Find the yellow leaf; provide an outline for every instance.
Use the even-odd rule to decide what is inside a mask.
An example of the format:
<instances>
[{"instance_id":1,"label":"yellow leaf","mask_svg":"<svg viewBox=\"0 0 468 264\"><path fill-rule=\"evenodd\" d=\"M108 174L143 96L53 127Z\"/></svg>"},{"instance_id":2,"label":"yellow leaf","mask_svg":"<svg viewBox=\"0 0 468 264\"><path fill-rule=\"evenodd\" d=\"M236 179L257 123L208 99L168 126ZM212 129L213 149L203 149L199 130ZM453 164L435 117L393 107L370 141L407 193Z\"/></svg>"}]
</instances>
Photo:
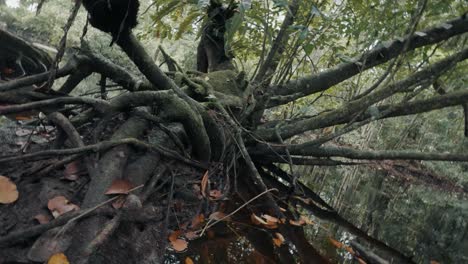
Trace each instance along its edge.
<instances>
[{"instance_id":1,"label":"yellow leaf","mask_svg":"<svg viewBox=\"0 0 468 264\"><path fill-rule=\"evenodd\" d=\"M273 238L273 242L275 246L279 247L283 244L285 240L281 233L275 233L276 238Z\"/></svg>"},{"instance_id":2,"label":"yellow leaf","mask_svg":"<svg viewBox=\"0 0 468 264\"><path fill-rule=\"evenodd\" d=\"M8 178L4 176L0 176L0 204L9 204L14 202L18 199L19 195L16 185Z\"/></svg>"},{"instance_id":3,"label":"yellow leaf","mask_svg":"<svg viewBox=\"0 0 468 264\"><path fill-rule=\"evenodd\" d=\"M70 263L67 258L63 253L55 253L57 254L52 255L49 259L47 263L48 264L70 264Z\"/></svg>"},{"instance_id":4,"label":"yellow leaf","mask_svg":"<svg viewBox=\"0 0 468 264\"><path fill-rule=\"evenodd\" d=\"M185 264L194 264L193 260L189 257L186 257L185 262Z\"/></svg>"},{"instance_id":5,"label":"yellow leaf","mask_svg":"<svg viewBox=\"0 0 468 264\"><path fill-rule=\"evenodd\" d=\"M175 240L170 242L173 249L177 252L181 252L186 250L188 246L188 244L185 240L181 239L177 239Z\"/></svg>"}]
</instances>

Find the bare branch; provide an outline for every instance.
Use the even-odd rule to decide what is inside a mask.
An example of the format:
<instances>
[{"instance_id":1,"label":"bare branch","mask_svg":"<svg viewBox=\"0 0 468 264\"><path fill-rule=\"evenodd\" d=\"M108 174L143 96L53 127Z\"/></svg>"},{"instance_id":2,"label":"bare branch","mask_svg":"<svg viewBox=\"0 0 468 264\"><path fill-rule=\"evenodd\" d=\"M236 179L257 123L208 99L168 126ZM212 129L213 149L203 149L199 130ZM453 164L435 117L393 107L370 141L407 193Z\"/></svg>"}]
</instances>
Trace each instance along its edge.
<instances>
[{"instance_id":1,"label":"bare branch","mask_svg":"<svg viewBox=\"0 0 468 264\"><path fill-rule=\"evenodd\" d=\"M391 84L365 96L356 100L350 102L346 105L336 110L330 111L318 116L289 123L278 128L279 133L284 139L311 130L325 127L341 123L348 120L355 118L357 113L367 110L370 106L398 92L404 91L408 88L415 85L423 83L430 83L443 73L454 66L455 64L468 58L468 48L462 51L444 59L416 73L401 81ZM264 140L276 140L276 128L270 128L268 129L259 129L255 134Z\"/></svg>"},{"instance_id":2,"label":"bare branch","mask_svg":"<svg viewBox=\"0 0 468 264\"><path fill-rule=\"evenodd\" d=\"M10 156L4 157L0 156L0 164L9 162L14 161L27 160L42 159L57 156L70 155L77 154L81 154L104 151L117 146L127 144L131 145L138 148L155 151L166 157L175 159L188 164L194 166L198 168L206 169L206 166L198 162L183 157L177 153L171 150L167 149L163 147L151 145L139 140L132 138L127 138L123 139L110 141L102 141L96 144L92 145L88 145L83 147L64 149L56 149L40 151L35 152L16 156Z\"/></svg>"},{"instance_id":3,"label":"bare branch","mask_svg":"<svg viewBox=\"0 0 468 264\"><path fill-rule=\"evenodd\" d=\"M273 43L271 48L264 62L261 66L256 76L255 75L254 83L262 85L268 85L278 65L280 56L283 53L285 44L288 42L287 36L287 31L294 22L295 17L299 7L299 0L292 0L288 6L288 11L286 15L276 38Z\"/></svg>"},{"instance_id":4,"label":"bare branch","mask_svg":"<svg viewBox=\"0 0 468 264\"><path fill-rule=\"evenodd\" d=\"M410 151L394 151L390 150L386 151L359 150L351 148L339 147L319 147L306 143L301 144L280 146L267 146L257 147L253 150L250 151L251 155L271 154L273 152L281 155L285 155L285 148L287 148L292 155L319 157L341 157L350 159L369 160L422 160L445 161L468 161L468 154L462 153L426 153Z\"/></svg>"},{"instance_id":5,"label":"bare branch","mask_svg":"<svg viewBox=\"0 0 468 264\"><path fill-rule=\"evenodd\" d=\"M26 111L39 109L58 106L62 106L66 104L81 104L90 105L94 107L97 111L101 112L105 112L106 110L110 110L110 105L107 101L97 99L82 97L60 97L58 98L45 100L34 102L16 105L2 106L0 108L0 115L23 112Z\"/></svg>"}]
</instances>

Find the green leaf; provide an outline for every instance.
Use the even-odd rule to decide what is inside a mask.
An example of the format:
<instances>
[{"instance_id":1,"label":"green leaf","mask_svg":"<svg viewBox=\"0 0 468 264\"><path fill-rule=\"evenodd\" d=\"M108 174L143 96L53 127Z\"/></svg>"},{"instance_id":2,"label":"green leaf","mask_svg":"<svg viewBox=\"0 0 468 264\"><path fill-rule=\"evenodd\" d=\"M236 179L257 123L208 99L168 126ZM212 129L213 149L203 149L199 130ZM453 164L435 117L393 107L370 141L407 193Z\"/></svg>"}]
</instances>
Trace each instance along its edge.
<instances>
[{"instance_id":1,"label":"green leaf","mask_svg":"<svg viewBox=\"0 0 468 264\"><path fill-rule=\"evenodd\" d=\"M235 34L241 27L243 23L244 19L244 14L241 9L241 12L234 14L235 15L226 22L225 44L225 49L227 53L230 50L233 39Z\"/></svg>"},{"instance_id":2,"label":"green leaf","mask_svg":"<svg viewBox=\"0 0 468 264\"><path fill-rule=\"evenodd\" d=\"M162 18L163 18L174 10L181 4L183 5L184 3L183 1L175 0L172 1L167 4L167 5L160 9L157 13L153 15L152 19L156 22L160 22Z\"/></svg>"},{"instance_id":3,"label":"green leaf","mask_svg":"<svg viewBox=\"0 0 468 264\"><path fill-rule=\"evenodd\" d=\"M175 40L180 39L183 33L187 32L192 24L193 21L196 20L197 17L201 15L201 13L200 12L196 10L192 10L186 18L181 22L178 30L175 36Z\"/></svg>"},{"instance_id":4,"label":"green leaf","mask_svg":"<svg viewBox=\"0 0 468 264\"><path fill-rule=\"evenodd\" d=\"M313 51L315 46L314 45L309 43L310 44L307 44L303 46L304 52L308 55L310 55L312 51Z\"/></svg>"}]
</instances>

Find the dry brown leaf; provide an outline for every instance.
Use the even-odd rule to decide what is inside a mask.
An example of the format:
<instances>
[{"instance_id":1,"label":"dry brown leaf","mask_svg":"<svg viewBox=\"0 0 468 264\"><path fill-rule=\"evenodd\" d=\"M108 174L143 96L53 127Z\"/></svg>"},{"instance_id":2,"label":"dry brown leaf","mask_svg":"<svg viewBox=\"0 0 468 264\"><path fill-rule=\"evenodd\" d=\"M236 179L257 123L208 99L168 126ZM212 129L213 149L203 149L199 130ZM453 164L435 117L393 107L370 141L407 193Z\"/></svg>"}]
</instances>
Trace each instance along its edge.
<instances>
[{"instance_id":1,"label":"dry brown leaf","mask_svg":"<svg viewBox=\"0 0 468 264\"><path fill-rule=\"evenodd\" d=\"M273 242L275 246L279 247L283 244L285 240L281 233L275 233L275 238L273 238Z\"/></svg>"},{"instance_id":2,"label":"dry brown leaf","mask_svg":"<svg viewBox=\"0 0 468 264\"><path fill-rule=\"evenodd\" d=\"M277 229L278 228L278 224L274 223L269 224L263 226L266 228L271 229Z\"/></svg>"},{"instance_id":3,"label":"dry brown leaf","mask_svg":"<svg viewBox=\"0 0 468 264\"><path fill-rule=\"evenodd\" d=\"M225 213L221 212L217 211L219 212L216 212L212 213L209 217L209 219L214 220L218 220L216 221L223 219L224 220L228 220L229 218L222 219L227 215Z\"/></svg>"},{"instance_id":4,"label":"dry brown leaf","mask_svg":"<svg viewBox=\"0 0 468 264\"><path fill-rule=\"evenodd\" d=\"M23 121L32 120L35 115L35 113L31 111L27 112L22 112L24 113L14 115L14 119L18 121Z\"/></svg>"},{"instance_id":5,"label":"dry brown leaf","mask_svg":"<svg viewBox=\"0 0 468 264\"><path fill-rule=\"evenodd\" d=\"M128 194L129 190L130 190L134 187L128 180L124 179L117 179L113 181L111 185L105 193L106 195L113 194Z\"/></svg>"},{"instance_id":6,"label":"dry brown leaf","mask_svg":"<svg viewBox=\"0 0 468 264\"><path fill-rule=\"evenodd\" d=\"M343 246L344 245L340 242L330 237L328 238L331 244L337 248L342 248Z\"/></svg>"},{"instance_id":7,"label":"dry brown leaf","mask_svg":"<svg viewBox=\"0 0 468 264\"><path fill-rule=\"evenodd\" d=\"M0 176L0 204L10 204L14 202L18 199L19 195L19 193L17 189L16 184L14 183L8 178L4 176Z\"/></svg>"},{"instance_id":8,"label":"dry brown leaf","mask_svg":"<svg viewBox=\"0 0 468 264\"><path fill-rule=\"evenodd\" d=\"M253 224L260 225L267 225L268 223L266 221L252 213L251 216L251 220Z\"/></svg>"},{"instance_id":9,"label":"dry brown leaf","mask_svg":"<svg viewBox=\"0 0 468 264\"><path fill-rule=\"evenodd\" d=\"M188 231L190 232L187 232L183 235L189 240L193 240L199 237L199 236L196 232L192 231Z\"/></svg>"},{"instance_id":10,"label":"dry brown leaf","mask_svg":"<svg viewBox=\"0 0 468 264\"><path fill-rule=\"evenodd\" d=\"M194 264L193 260L189 257L186 257L185 262L185 264Z\"/></svg>"},{"instance_id":11,"label":"dry brown leaf","mask_svg":"<svg viewBox=\"0 0 468 264\"><path fill-rule=\"evenodd\" d=\"M304 223L308 225L312 225L315 224L312 220L307 217L308 216L301 215L300 218L300 220L304 222Z\"/></svg>"},{"instance_id":12,"label":"dry brown leaf","mask_svg":"<svg viewBox=\"0 0 468 264\"><path fill-rule=\"evenodd\" d=\"M69 202L69 201L66 197L62 196L56 196L48 201L48 208L51 212L55 219L61 215L74 210L79 210L78 206Z\"/></svg>"},{"instance_id":13,"label":"dry brown leaf","mask_svg":"<svg viewBox=\"0 0 468 264\"><path fill-rule=\"evenodd\" d=\"M49 258L47 264L69 264L68 258L62 253L57 253L53 255Z\"/></svg>"},{"instance_id":14,"label":"dry brown leaf","mask_svg":"<svg viewBox=\"0 0 468 264\"><path fill-rule=\"evenodd\" d=\"M170 242L171 241L172 242L178 239L178 237L182 235L183 231L181 230L178 230L174 231L170 234L168 238Z\"/></svg>"},{"instance_id":15,"label":"dry brown leaf","mask_svg":"<svg viewBox=\"0 0 468 264\"><path fill-rule=\"evenodd\" d=\"M75 181L79 178L78 177L83 170L81 162L78 160L77 160L70 163L65 166L64 175L63 179L64 178L71 181Z\"/></svg>"},{"instance_id":16,"label":"dry brown leaf","mask_svg":"<svg viewBox=\"0 0 468 264\"><path fill-rule=\"evenodd\" d=\"M433 260L432 261L431 259L430 264L440 264L440 262Z\"/></svg>"},{"instance_id":17,"label":"dry brown leaf","mask_svg":"<svg viewBox=\"0 0 468 264\"><path fill-rule=\"evenodd\" d=\"M201 224L202 223L203 223L205 219L203 214L199 214L195 216L194 217L191 222L191 228L198 228Z\"/></svg>"},{"instance_id":18,"label":"dry brown leaf","mask_svg":"<svg viewBox=\"0 0 468 264\"><path fill-rule=\"evenodd\" d=\"M279 219L275 217L265 214L264 215L263 213L262 218L265 219L268 225L278 223L279 221Z\"/></svg>"},{"instance_id":19,"label":"dry brown leaf","mask_svg":"<svg viewBox=\"0 0 468 264\"><path fill-rule=\"evenodd\" d=\"M209 182L208 178L209 174L209 173L208 169L203 176L201 182L201 193L203 197L206 197L206 189Z\"/></svg>"},{"instance_id":20,"label":"dry brown leaf","mask_svg":"<svg viewBox=\"0 0 468 264\"><path fill-rule=\"evenodd\" d=\"M217 190L210 190L210 198L217 199L221 198L223 195L221 191Z\"/></svg>"},{"instance_id":21,"label":"dry brown leaf","mask_svg":"<svg viewBox=\"0 0 468 264\"><path fill-rule=\"evenodd\" d=\"M186 250L188 246L188 242L182 239L176 239L175 241L171 241L171 245L174 250L178 252L181 252Z\"/></svg>"},{"instance_id":22,"label":"dry brown leaf","mask_svg":"<svg viewBox=\"0 0 468 264\"><path fill-rule=\"evenodd\" d=\"M292 225L297 226L301 226L305 224L304 220L301 219L297 220L291 220L290 218L289 223Z\"/></svg>"},{"instance_id":23,"label":"dry brown leaf","mask_svg":"<svg viewBox=\"0 0 468 264\"><path fill-rule=\"evenodd\" d=\"M45 224L51 221L50 217L48 216L49 215L39 214L34 217L35 221L36 220L41 224Z\"/></svg>"}]
</instances>

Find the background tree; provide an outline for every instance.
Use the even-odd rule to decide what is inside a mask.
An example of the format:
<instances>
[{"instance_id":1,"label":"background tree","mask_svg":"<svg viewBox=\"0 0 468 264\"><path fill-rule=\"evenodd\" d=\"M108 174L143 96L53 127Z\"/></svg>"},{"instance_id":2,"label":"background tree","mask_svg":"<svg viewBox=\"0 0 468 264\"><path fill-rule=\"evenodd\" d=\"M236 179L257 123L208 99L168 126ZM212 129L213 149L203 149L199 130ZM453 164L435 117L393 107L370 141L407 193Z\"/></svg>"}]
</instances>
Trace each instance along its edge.
<instances>
[{"instance_id":1,"label":"background tree","mask_svg":"<svg viewBox=\"0 0 468 264\"><path fill-rule=\"evenodd\" d=\"M4 154L0 159L0 186L3 191L1 215L0 261L47 261L53 254L62 253L74 263L146 263L179 260L206 263L246 262L251 263L328 263L345 251L348 258L367 263L408 263L432 260L462 261L467 258L454 245L452 254L434 254L413 244L430 239L422 235L418 240L398 240L399 232L378 224L388 207L398 205L393 198L375 200L375 195L387 191L387 197L395 194L404 180L465 197L466 179L446 178L433 164L420 161L467 162L463 145L456 149L452 140L445 148L431 142L432 148L422 148L410 140L451 138L447 135L424 135L418 125L432 126L432 121L419 120L418 116L430 111L465 106L468 94L465 90L468 20L461 1L410 1L389 3L352 1L162 1L140 2L139 26L132 32L135 1L128 1L131 11L120 6L101 5L99 9L83 0L94 26L109 34L126 56L109 51L110 41L99 39L102 34L82 25L87 13L78 11L82 2L75 0L62 32L52 39L55 49L27 42L3 30L0 34L1 54L0 113L14 119L29 119L19 127L7 122L4 137ZM156 48L147 41L155 37L160 41L188 43L185 53L198 60L170 56L175 48ZM383 177L356 177L357 172L380 168L398 180L390 182ZM463 115L441 120L446 126L457 127L454 137L462 139ZM371 215L345 209L346 199L365 204ZM463 244L467 223L450 215L447 221L462 230L457 239ZM19 22L11 14L7 29L17 29ZM95 86L98 92L83 94L77 92L89 85ZM324 178L327 173L344 179L330 184ZM364 194L360 201L347 190L354 188ZM402 129L398 119L411 120L410 125ZM388 133L383 144L376 140L381 133ZM15 136L27 135L26 142L18 142ZM451 168L459 174L461 169L451 162ZM67 38L78 48L67 48ZM437 221L436 212L426 221ZM47 11L47 4L41 8L41 16ZM332 227L322 224L322 220L333 223ZM191 43L199 34L199 44ZM177 253L165 252L168 246ZM50 9L58 4L51 0Z\"/></svg>"}]
</instances>

